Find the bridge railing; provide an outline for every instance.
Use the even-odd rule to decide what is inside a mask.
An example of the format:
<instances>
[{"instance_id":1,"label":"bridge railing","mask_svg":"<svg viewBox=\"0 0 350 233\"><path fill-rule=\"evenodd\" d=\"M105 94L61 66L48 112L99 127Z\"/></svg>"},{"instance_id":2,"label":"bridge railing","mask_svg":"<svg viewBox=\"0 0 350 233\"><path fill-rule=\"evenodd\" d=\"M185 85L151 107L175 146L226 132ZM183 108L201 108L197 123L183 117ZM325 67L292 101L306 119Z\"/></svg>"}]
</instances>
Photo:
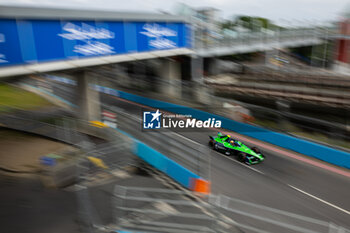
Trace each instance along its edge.
<instances>
[{"instance_id":1,"label":"bridge railing","mask_svg":"<svg viewBox=\"0 0 350 233\"><path fill-rule=\"evenodd\" d=\"M218 47L223 47L239 45L246 44L246 45L253 44L261 42L261 43L278 42L293 40L298 39L316 39L323 38L330 35L334 33L333 30L329 29L314 28L312 29L291 29L269 32L271 33L261 32L249 32L239 33L235 36L220 35L216 38L209 36L204 35L200 33L195 33L195 49L213 48Z\"/></svg>"}]
</instances>

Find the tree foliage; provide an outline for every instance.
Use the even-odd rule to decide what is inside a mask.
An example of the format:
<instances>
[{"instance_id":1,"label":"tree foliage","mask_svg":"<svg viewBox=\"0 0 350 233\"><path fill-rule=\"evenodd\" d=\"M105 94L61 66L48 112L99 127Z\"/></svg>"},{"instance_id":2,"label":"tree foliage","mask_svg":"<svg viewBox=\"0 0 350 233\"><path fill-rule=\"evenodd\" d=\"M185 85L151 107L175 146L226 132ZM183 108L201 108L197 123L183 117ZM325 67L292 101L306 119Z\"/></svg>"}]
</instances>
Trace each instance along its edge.
<instances>
[{"instance_id":1,"label":"tree foliage","mask_svg":"<svg viewBox=\"0 0 350 233\"><path fill-rule=\"evenodd\" d=\"M221 26L222 29L227 29L234 30L235 27L239 26L248 29L252 31L259 31L263 28L273 30L278 28L280 27L274 24L268 19L262 17L244 16L238 16L231 20L227 20L222 23Z\"/></svg>"}]
</instances>

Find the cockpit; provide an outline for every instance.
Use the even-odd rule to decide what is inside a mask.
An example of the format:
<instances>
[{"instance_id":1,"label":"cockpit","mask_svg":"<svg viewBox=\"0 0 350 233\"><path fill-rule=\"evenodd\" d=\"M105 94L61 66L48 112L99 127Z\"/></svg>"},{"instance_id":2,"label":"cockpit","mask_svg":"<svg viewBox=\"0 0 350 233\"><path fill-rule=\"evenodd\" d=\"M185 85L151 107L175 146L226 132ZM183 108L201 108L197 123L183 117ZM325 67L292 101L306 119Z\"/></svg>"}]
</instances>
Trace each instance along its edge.
<instances>
[{"instance_id":1,"label":"cockpit","mask_svg":"<svg viewBox=\"0 0 350 233\"><path fill-rule=\"evenodd\" d=\"M225 141L229 143L234 146L238 147L242 147L241 146L237 140L230 138L232 137L227 137L227 139Z\"/></svg>"}]
</instances>

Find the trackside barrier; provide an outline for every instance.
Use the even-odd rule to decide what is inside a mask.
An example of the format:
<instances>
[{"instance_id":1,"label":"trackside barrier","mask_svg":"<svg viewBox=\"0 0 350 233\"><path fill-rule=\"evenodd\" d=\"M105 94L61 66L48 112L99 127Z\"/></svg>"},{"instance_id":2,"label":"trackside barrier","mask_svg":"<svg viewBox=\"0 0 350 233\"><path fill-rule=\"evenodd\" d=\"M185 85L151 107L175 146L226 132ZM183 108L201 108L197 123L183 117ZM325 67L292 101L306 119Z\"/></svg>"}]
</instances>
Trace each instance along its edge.
<instances>
[{"instance_id":1,"label":"trackside barrier","mask_svg":"<svg viewBox=\"0 0 350 233\"><path fill-rule=\"evenodd\" d=\"M200 193L209 194L210 188L210 182L204 180L194 173L175 162L164 155L143 143L139 141L135 140L134 150L133 152L139 157L154 167L166 174L173 179L185 187L193 191L200 192Z\"/></svg>"},{"instance_id":2,"label":"trackside barrier","mask_svg":"<svg viewBox=\"0 0 350 233\"><path fill-rule=\"evenodd\" d=\"M179 114L189 114L193 117L201 120L205 120L209 118L214 118L222 121L222 128L234 131L244 135L252 137L278 146L295 151L299 153L319 159L330 163L350 169L350 153L338 150L319 144L272 131L258 127L235 121L224 117L188 107L143 97L106 87L96 86L99 91L114 95L127 100L152 107L161 109Z\"/></svg>"},{"instance_id":3,"label":"trackside barrier","mask_svg":"<svg viewBox=\"0 0 350 233\"><path fill-rule=\"evenodd\" d=\"M210 182L207 181L203 179L192 178L191 183L192 189L193 191L205 194L210 194Z\"/></svg>"}]
</instances>

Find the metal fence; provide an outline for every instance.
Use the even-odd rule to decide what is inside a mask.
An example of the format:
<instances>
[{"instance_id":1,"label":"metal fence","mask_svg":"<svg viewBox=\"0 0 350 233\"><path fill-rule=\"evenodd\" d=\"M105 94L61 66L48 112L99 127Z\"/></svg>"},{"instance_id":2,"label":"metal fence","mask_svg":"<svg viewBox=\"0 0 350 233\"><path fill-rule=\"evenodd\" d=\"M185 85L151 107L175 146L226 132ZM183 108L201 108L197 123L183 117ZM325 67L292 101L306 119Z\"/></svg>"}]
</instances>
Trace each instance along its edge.
<instances>
[{"instance_id":1,"label":"metal fence","mask_svg":"<svg viewBox=\"0 0 350 233\"><path fill-rule=\"evenodd\" d=\"M350 230L337 224L261 205L222 195L213 195L198 197L193 193L188 191L159 188L133 187L116 185L112 194L112 200L111 204L112 212L112 217L111 224L104 224L100 216L95 214L99 212L93 206L93 201L90 197L89 191L84 186L80 190L78 196L80 198L82 215L86 223L84 226L91 230L85 232L106 232L117 231L138 232L187 233L202 232L277 233L293 233L297 232L306 233L350 233Z\"/></svg>"},{"instance_id":2,"label":"metal fence","mask_svg":"<svg viewBox=\"0 0 350 233\"><path fill-rule=\"evenodd\" d=\"M204 232L232 232L228 230L233 226L222 224L219 216L213 212L213 207L206 202L189 198L190 192L177 190L153 188L127 187L121 186L116 186L114 190L114 199L113 204L115 216L117 224L121 229L130 231L155 232L187 233Z\"/></svg>"},{"instance_id":3,"label":"metal fence","mask_svg":"<svg viewBox=\"0 0 350 233\"><path fill-rule=\"evenodd\" d=\"M329 38L335 32L329 28L325 29L315 28L301 28L299 29L292 29L276 30L271 33L261 32L255 32L251 31L247 32L237 32L235 36L222 35L222 36L216 38L212 37L208 37L213 44L220 44L224 45L234 43L247 43L258 40L269 41L279 41L285 39L291 39L317 37L321 37L321 38L325 37L327 30ZM206 37L201 34L200 31L196 31L196 42L202 42ZM196 47L201 45L200 43L196 43Z\"/></svg>"},{"instance_id":4,"label":"metal fence","mask_svg":"<svg viewBox=\"0 0 350 233\"><path fill-rule=\"evenodd\" d=\"M91 148L92 146L90 141L86 135L82 134L77 131L77 126L75 121L67 121L62 118L52 119L55 122L49 123L43 121L35 120L31 119L8 114L4 114L0 116L0 122L2 126L30 133L38 134L43 136L61 141L69 144L81 146L87 149Z\"/></svg>"},{"instance_id":5,"label":"metal fence","mask_svg":"<svg viewBox=\"0 0 350 233\"><path fill-rule=\"evenodd\" d=\"M209 198L209 203L221 209L225 215L236 220L236 225L250 232L256 232L260 233L275 232L277 233L282 232L286 233L290 232L313 233L350 233L350 230L330 222L323 221L316 219L265 206L222 195L211 195Z\"/></svg>"},{"instance_id":6,"label":"metal fence","mask_svg":"<svg viewBox=\"0 0 350 233\"><path fill-rule=\"evenodd\" d=\"M73 186L71 188L76 194L78 206L78 215L79 225L82 232L87 232L91 233L96 232L104 232L111 227L113 221L111 199L113 193L109 193L111 188L116 180L129 177L128 170L138 165L138 158L130 152L130 148L125 141L113 141L111 142L101 144L86 152L82 158L78 162L78 182ZM99 167L87 160L90 156L101 160L106 167Z\"/></svg>"},{"instance_id":7,"label":"metal fence","mask_svg":"<svg viewBox=\"0 0 350 233\"><path fill-rule=\"evenodd\" d=\"M201 30L195 32L195 48L199 54L206 56L211 54L211 50L215 51L213 50L220 48L230 48L237 47L237 51L241 51L243 49L238 47L249 45L257 45L262 48L267 45L271 45L278 46L286 42L288 43L298 41L302 42L309 41L315 41L326 38L326 39L330 38L333 32L331 29L324 29L314 28L312 29L293 29L279 30L272 33L258 32L251 32L237 33L237 36L221 36L216 38L204 35L199 31ZM223 50L221 53L225 53Z\"/></svg>"}]
</instances>

